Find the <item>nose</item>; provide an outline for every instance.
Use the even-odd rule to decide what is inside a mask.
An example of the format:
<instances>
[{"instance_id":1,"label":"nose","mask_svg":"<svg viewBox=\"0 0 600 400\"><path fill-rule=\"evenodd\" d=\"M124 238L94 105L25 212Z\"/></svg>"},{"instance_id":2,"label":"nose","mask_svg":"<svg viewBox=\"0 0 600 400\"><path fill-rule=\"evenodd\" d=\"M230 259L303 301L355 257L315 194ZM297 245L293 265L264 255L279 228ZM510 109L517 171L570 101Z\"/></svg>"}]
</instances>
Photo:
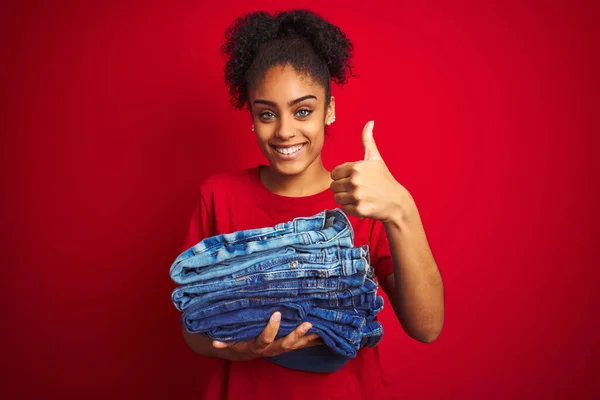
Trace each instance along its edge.
<instances>
[{"instance_id":1,"label":"nose","mask_svg":"<svg viewBox=\"0 0 600 400\"><path fill-rule=\"evenodd\" d=\"M288 117L284 116L279 119L279 124L276 130L275 135L283 141L285 141L295 136L295 131L294 122L293 118Z\"/></svg>"}]
</instances>

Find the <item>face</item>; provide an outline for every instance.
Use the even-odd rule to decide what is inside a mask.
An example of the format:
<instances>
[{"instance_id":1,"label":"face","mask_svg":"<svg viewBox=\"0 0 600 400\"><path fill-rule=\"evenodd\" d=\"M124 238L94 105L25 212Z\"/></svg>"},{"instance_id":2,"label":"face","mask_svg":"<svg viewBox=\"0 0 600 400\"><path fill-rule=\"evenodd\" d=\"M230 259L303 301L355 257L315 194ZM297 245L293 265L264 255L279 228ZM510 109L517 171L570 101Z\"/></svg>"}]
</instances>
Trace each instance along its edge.
<instances>
[{"instance_id":1,"label":"face","mask_svg":"<svg viewBox=\"0 0 600 400\"><path fill-rule=\"evenodd\" d=\"M297 175L313 167L321 165L320 160L324 139L324 131L325 123L333 119L334 113L334 100L332 96L326 110L325 103L325 88L312 80L309 76L298 74L294 68L288 65L272 67L266 74L258 86L249 92L249 98L256 136L260 149L269 161L271 166L279 173L285 175Z\"/></svg>"}]
</instances>

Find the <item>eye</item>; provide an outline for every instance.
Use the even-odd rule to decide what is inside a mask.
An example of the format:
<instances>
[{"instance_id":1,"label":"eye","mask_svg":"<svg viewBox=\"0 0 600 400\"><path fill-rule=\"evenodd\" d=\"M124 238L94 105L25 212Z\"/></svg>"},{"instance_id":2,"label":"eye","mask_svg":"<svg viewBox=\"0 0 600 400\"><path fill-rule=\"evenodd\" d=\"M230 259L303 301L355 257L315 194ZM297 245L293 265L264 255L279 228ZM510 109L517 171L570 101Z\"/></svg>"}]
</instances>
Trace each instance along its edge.
<instances>
[{"instance_id":1,"label":"eye","mask_svg":"<svg viewBox=\"0 0 600 400\"><path fill-rule=\"evenodd\" d=\"M297 112L297 114L298 116L303 117L307 117L313 112L310 110L306 109L302 109Z\"/></svg>"},{"instance_id":2,"label":"eye","mask_svg":"<svg viewBox=\"0 0 600 400\"><path fill-rule=\"evenodd\" d=\"M259 114L259 117L263 119L271 119L275 117L275 114L271 112L267 111Z\"/></svg>"}]
</instances>

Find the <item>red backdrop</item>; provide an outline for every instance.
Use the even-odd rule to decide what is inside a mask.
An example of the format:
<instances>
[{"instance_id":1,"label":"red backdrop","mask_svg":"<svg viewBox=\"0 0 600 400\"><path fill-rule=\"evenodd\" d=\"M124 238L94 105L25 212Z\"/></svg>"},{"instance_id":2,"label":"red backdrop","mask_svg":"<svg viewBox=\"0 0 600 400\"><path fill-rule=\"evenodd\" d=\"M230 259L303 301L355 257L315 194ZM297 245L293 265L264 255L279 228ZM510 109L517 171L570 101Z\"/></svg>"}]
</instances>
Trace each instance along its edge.
<instances>
[{"instance_id":1,"label":"red backdrop","mask_svg":"<svg viewBox=\"0 0 600 400\"><path fill-rule=\"evenodd\" d=\"M248 115L229 107L219 51L225 29L237 15L256 9L277 10L297 6L309 7L343 28L356 46L355 66L361 76L342 88L335 88L337 119L323 153L327 167L362 158L360 134L366 120L376 120L375 137L388 167L416 199L446 287L446 319L443 333L433 345L424 345L407 338L387 306L381 317L387 332L381 346L390 389L404 399L595 398L600 394L598 314L598 197L598 18L593 2L443 2L362 3L352 6L346 1L131 2L23 1L1 6L3 54L0 79L3 102L1 118L3 260L2 295L2 362L0 398L17 398L195 398L203 388L193 384L201 372L201 359L186 348L181 336L177 312L171 304L168 269L181 247L200 180L214 172L246 168L264 160L255 144Z\"/></svg>"}]
</instances>

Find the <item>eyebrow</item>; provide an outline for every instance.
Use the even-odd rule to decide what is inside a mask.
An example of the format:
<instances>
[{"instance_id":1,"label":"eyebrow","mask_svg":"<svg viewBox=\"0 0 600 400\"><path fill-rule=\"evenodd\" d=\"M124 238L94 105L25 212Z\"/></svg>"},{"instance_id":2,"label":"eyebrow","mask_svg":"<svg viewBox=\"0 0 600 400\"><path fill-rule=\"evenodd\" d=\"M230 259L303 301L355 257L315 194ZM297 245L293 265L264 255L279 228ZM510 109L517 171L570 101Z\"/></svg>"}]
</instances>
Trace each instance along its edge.
<instances>
[{"instance_id":1,"label":"eyebrow","mask_svg":"<svg viewBox=\"0 0 600 400\"><path fill-rule=\"evenodd\" d=\"M317 100L317 97L313 95L307 95L294 100L288 102L288 106L292 106L305 100L309 99L313 99ZM276 104L273 102L268 100L258 99L256 100L255 100L253 104L264 104L272 107L276 107Z\"/></svg>"}]
</instances>

